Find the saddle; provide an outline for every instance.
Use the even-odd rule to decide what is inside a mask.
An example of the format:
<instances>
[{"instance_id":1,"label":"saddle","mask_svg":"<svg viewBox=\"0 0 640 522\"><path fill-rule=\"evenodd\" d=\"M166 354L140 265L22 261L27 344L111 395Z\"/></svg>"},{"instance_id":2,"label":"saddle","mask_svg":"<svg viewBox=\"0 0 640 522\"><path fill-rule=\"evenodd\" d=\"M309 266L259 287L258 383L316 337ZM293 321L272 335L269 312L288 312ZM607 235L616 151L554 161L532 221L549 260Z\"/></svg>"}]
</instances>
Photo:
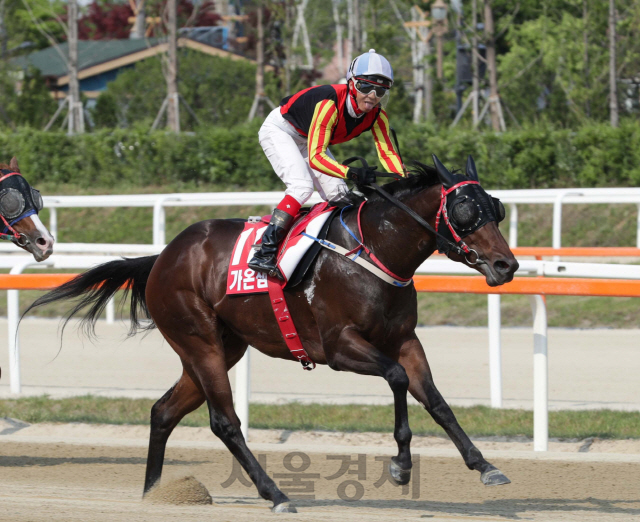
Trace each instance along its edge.
<instances>
[{"instance_id":1,"label":"saddle","mask_svg":"<svg viewBox=\"0 0 640 522\"><path fill-rule=\"evenodd\" d=\"M297 216L289 233L280 246L278 256L278 267L284 278L284 287L294 287L300 283L322 248L316 239L325 239L332 221L339 210L335 207L329 207L328 203L324 202L316 205L310 209L306 209ZM248 263L261 244L261 238L269 222L271 215L246 221L244 229L239 236L234 247L228 271L226 295L243 295L268 292L267 274L257 273L248 267Z\"/></svg>"}]
</instances>

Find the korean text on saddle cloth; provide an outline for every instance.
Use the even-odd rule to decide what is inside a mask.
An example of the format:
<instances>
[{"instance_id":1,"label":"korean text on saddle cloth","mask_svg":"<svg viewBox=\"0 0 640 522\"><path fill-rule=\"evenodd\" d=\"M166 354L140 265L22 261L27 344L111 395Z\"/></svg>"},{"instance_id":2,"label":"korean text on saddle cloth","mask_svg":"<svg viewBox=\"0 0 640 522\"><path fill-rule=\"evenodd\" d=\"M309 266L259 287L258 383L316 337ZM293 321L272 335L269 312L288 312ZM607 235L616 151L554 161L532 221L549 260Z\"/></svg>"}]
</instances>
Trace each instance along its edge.
<instances>
[{"instance_id":1,"label":"korean text on saddle cloth","mask_svg":"<svg viewBox=\"0 0 640 522\"><path fill-rule=\"evenodd\" d=\"M267 224L263 222L247 222L237 240L232 254L228 272L226 295L242 295L268 292L268 283L266 274L256 272L248 267L248 262L253 256L258 247ZM307 216L293 226L293 235L287 239L284 252L280 253L278 266L286 281L290 278L301 259L315 240L301 234L304 230L310 236L317 237L322 227L330 215L330 211L326 210L318 214L308 216L308 220L306 224L302 221L307 219Z\"/></svg>"},{"instance_id":2,"label":"korean text on saddle cloth","mask_svg":"<svg viewBox=\"0 0 640 522\"><path fill-rule=\"evenodd\" d=\"M266 224L262 222L247 222L242 232L237 239L232 255L228 273L227 288L227 294L232 295L268 292L268 283L266 274L256 272L247 266L248 262L256 252L257 247L266 228Z\"/></svg>"}]
</instances>

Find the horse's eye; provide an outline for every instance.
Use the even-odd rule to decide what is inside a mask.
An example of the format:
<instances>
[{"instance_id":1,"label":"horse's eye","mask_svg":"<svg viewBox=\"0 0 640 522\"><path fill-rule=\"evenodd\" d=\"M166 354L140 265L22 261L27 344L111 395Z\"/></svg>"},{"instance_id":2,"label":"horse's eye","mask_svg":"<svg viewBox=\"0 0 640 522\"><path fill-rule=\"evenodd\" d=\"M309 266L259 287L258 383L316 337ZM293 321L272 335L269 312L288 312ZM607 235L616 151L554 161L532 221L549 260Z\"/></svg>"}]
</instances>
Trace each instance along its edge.
<instances>
[{"instance_id":1,"label":"horse's eye","mask_svg":"<svg viewBox=\"0 0 640 522\"><path fill-rule=\"evenodd\" d=\"M469 199L464 199L464 200L454 205L451 211L451 219L458 228L463 229L469 228L475 224L479 217L479 209L473 200Z\"/></svg>"},{"instance_id":2,"label":"horse's eye","mask_svg":"<svg viewBox=\"0 0 640 522\"><path fill-rule=\"evenodd\" d=\"M23 196L17 189L10 188L0 191L0 214L9 220L16 218L22 213L25 207L25 202Z\"/></svg>"}]
</instances>

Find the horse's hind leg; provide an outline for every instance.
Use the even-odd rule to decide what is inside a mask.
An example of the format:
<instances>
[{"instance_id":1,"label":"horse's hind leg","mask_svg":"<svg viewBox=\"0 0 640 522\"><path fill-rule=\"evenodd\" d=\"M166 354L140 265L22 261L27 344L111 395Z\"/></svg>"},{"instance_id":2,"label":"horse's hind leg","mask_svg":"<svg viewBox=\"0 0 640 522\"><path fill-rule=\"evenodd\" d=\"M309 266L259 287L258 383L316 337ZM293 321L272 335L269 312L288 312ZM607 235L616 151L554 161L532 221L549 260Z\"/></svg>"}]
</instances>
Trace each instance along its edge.
<instances>
[{"instance_id":1,"label":"horse's hind leg","mask_svg":"<svg viewBox=\"0 0 640 522\"><path fill-rule=\"evenodd\" d=\"M205 400L204 392L197 386L187 372L183 369L183 374L176 384L166 392L162 398L154 404L151 411L150 438L144 489L144 496L161 478L165 452L167 442L173 430L186 415L199 407ZM223 338L227 369L231 368L239 361L246 351L247 345L231 332L225 331ZM168 339L169 342L178 352L181 348Z\"/></svg>"},{"instance_id":2,"label":"horse's hind leg","mask_svg":"<svg viewBox=\"0 0 640 522\"><path fill-rule=\"evenodd\" d=\"M256 486L261 497L273 502L273 512L295 512L286 495L280 491L274 482L265 472L247 446L240 429L240 422L233 407L233 398L227 371L244 352L247 344L240 344L234 336L224 337L225 328L213 311L203 301L197 299L184 301L188 308L182 315L183 321L178 325L173 322L164 324L161 331L181 358L185 367L192 379L202 391L209 407L211 428L214 434L219 437L246 471Z\"/></svg>"},{"instance_id":3,"label":"horse's hind leg","mask_svg":"<svg viewBox=\"0 0 640 522\"><path fill-rule=\"evenodd\" d=\"M169 437L173 430L184 416L198 408L205 400L204 394L195 384L185 371L178 382L158 401L154 405L151 410L150 435L144 490L144 496L153 486L157 484L161 477L166 445Z\"/></svg>"},{"instance_id":4,"label":"horse's hind leg","mask_svg":"<svg viewBox=\"0 0 640 522\"><path fill-rule=\"evenodd\" d=\"M419 340L415 337L403 344L399 361L407 371L410 380L409 391L425 408L433 418L445 431L460 452L468 469L480 471L483 484L490 486L507 484L511 481L494 466L484 459L483 455L475 446L461 427L451 409L435 386L425 353Z\"/></svg>"},{"instance_id":5,"label":"horse's hind leg","mask_svg":"<svg viewBox=\"0 0 640 522\"><path fill-rule=\"evenodd\" d=\"M240 429L241 424L233 407L233 402L230 385L224 361L212 357L207 360L204 366L196 369L201 378L207 399L209 409L211 428L214 434L219 437L246 471L256 486L260 495L265 499L273 502L273 512L296 512L295 508L289 504L289 497L282 493L273 481L262 468L248 447Z\"/></svg>"}]
</instances>

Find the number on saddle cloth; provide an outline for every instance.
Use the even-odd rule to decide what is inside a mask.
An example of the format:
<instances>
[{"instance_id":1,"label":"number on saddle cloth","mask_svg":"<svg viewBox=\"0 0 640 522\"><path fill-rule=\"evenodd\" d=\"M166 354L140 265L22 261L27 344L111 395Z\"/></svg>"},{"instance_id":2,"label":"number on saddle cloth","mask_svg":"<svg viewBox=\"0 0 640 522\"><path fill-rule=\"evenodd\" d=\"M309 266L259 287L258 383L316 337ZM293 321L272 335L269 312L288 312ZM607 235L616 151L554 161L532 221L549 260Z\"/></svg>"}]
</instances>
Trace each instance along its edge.
<instances>
[{"instance_id":1,"label":"number on saddle cloth","mask_svg":"<svg viewBox=\"0 0 640 522\"><path fill-rule=\"evenodd\" d=\"M279 267L285 278L287 286L293 286L300 282L320 249L315 248L316 242L302 235L305 230L315 237L321 237L328 229L328 223L335 213L327 210L327 204L323 203L312 208L310 212L294 225L290 234L283 244L285 248L278 261ZM266 275L257 273L248 267L248 261L252 258L266 228L266 223L263 219L257 222L253 221L245 222L244 230L239 235L231 255L227 280L227 295L244 295L258 293L264 293L268 291ZM311 258L310 250L314 252Z\"/></svg>"}]
</instances>

